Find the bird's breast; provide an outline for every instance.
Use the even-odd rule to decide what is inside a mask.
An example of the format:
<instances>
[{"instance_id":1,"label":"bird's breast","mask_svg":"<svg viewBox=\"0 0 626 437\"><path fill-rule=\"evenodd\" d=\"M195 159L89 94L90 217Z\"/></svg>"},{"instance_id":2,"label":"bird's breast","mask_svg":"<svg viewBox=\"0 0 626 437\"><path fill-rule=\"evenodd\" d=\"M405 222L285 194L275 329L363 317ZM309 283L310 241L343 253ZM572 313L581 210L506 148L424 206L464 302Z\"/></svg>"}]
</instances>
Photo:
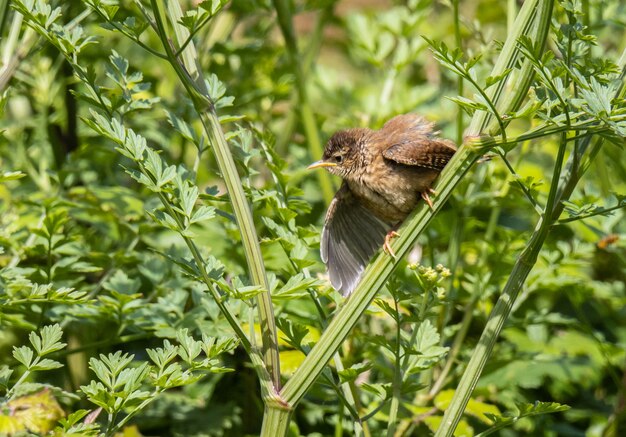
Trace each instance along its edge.
<instances>
[{"instance_id":1,"label":"bird's breast","mask_svg":"<svg viewBox=\"0 0 626 437\"><path fill-rule=\"evenodd\" d=\"M349 187L357 198L380 219L392 224L403 221L416 206L420 198L420 193L429 187L437 176L437 171L395 164L385 160L380 155L380 159L375 159L370 162L365 171L361 173L359 178L348 182Z\"/></svg>"}]
</instances>

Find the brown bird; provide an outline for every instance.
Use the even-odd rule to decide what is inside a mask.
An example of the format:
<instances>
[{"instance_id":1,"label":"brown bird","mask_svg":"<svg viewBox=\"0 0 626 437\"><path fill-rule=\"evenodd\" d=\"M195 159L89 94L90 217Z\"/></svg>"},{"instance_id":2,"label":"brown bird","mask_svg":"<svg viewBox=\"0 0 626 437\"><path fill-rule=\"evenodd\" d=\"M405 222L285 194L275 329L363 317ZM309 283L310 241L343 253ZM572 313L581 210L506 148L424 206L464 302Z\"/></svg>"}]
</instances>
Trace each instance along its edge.
<instances>
[{"instance_id":1,"label":"brown bird","mask_svg":"<svg viewBox=\"0 0 626 437\"><path fill-rule=\"evenodd\" d=\"M371 257L382 246L393 256L389 243L390 238L397 235L394 230L410 214L421 198L432 208L429 193L433 193L431 185L456 151L456 146L449 140L438 138L433 124L417 114L404 114L392 118L379 130L375 131L365 128L356 128L337 132L328 141L321 160L309 165L309 169L322 167L343 179L343 184L333 199L327 212L321 240L321 257L326 265L332 285L345 296L349 295L358 283L360 276Z\"/></svg>"}]
</instances>

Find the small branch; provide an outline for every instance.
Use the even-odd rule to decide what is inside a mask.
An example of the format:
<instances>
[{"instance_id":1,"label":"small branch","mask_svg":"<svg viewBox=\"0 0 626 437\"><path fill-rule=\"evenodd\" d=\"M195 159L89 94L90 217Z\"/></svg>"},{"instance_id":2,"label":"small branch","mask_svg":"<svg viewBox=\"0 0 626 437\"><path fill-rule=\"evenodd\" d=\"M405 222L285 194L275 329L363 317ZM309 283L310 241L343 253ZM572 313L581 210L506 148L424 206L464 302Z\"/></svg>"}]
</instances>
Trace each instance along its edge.
<instances>
[{"instance_id":1,"label":"small branch","mask_svg":"<svg viewBox=\"0 0 626 437\"><path fill-rule=\"evenodd\" d=\"M612 207L606 208L601 208L592 212L585 214L577 216L570 217L565 219L558 220L554 225L560 225L586 219L594 216L606 214L612 211L620 209L626 207L626 203L622 203L624 204L619 204Z\"/></svg>"},{"instance_id":2,"label":"small branch","mask_svg":"<svg viewBox=\"0 0 626 437\"><path fill-rule=\"evenodd\" d=\"M166 55L155 50L141 41L138 37L130 33L116 22L108 18L98 7L90 1L86 1L87 4L105 21L112 26L118 31L122 34L153 55L161 59L167 59Z\"/></svg>"},{"instance_id":3,"label":"small branch","mask_svg":"<svg viewBox=\"0 0 626 437\"><path fill-rule=\"evenodd\" d=\"M536 200L535 200L530 191L519 179L520 179L518 175L506 157L506 155L502 152L500 148L495 148L496 153L500 156L508 170L514 177L515 181L524 194L528 199L532 205L535 210L540 216L543 212L543 211Z\"/></svg>"},{"instance_id":4,"label":"small branch","mask_svg":"<svg viewBox=\"0 0 626 437\"><path fill-rule=\"evenodd\" d=\"M193 39L193 38L202 28L203 27L210 22L213 17L213 16L210 15L191 32L189 34L185 41L182 43L175 53L175 57L178 58L180 55L186 48Z\"/></svg>"},{"instance_id":5,"label":"small branch","mask_svg":"<svg viewBox=\"0 0 626 437\"><path fill-rule=\"evenodd\" d=\"M394 353L395 356L394 371L393 390L388 420L386 437L391 437L395 434L397 417L400 404L401 391L403 378L403 375L401 363L401 339L402 341L400 314L398 307L398 302L394 295L394 306L396 317L396 345ZM428 294L427 290L424 290L424 296ZM413 331L416 333L417 329Z\"/></svg>"}]
</instances>

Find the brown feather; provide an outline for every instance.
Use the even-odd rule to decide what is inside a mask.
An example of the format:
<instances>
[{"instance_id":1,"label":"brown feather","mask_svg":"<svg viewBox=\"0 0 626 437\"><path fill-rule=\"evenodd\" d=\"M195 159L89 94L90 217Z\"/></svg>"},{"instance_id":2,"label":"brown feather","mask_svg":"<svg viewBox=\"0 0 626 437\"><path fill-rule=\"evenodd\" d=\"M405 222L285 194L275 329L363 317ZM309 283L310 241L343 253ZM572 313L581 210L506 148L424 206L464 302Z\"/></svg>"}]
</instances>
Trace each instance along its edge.
<instances>
[{"instance_id":1,"label":"brown feather","mask_svg":"<svg viewBox=\"0 0 626 437\"><path fill-rule=\"evenodd\" d=\"M436 140L421 136L408 139L403 139L403 141L392 145L382 152L384 158L398 163L406 165L423 167L441 171L453 156L456 150L450 143L440 140Z\"/></svg>"}]
</instances>

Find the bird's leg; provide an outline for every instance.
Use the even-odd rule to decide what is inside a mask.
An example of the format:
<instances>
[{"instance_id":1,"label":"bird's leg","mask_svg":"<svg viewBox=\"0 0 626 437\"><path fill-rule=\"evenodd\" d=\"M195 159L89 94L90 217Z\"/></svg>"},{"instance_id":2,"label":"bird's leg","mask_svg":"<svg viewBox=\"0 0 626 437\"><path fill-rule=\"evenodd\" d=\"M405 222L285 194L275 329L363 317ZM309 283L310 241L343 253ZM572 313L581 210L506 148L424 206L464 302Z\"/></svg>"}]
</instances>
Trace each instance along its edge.
<instances>
[{"instance_id":1,"label":"bird's leg","mask_svg":"<svg viewBox=\"0 0 626 437\"><path fill-rule=\"evenodd\" d=\"M424 191L420 193L421 196L423 200L427 203L431 210L433 210L434 209L432 201L430 198L429 193L432 194L436 194L436 193L433 189L429 187Z\"/></svg>"},{"instance_id":2,"label":"bird's leg","mask_svg":"<svg viewBox=\"0 0 626 437\"><path fill-rule=\"evenodd\" d=\"M390 242L392 238L400 236L395 230L395 228L391 230L386 234L383 246L383 250L393 257L394 258L395 258L395 254L390 245Z\"/></svg>"}]
</instances>

